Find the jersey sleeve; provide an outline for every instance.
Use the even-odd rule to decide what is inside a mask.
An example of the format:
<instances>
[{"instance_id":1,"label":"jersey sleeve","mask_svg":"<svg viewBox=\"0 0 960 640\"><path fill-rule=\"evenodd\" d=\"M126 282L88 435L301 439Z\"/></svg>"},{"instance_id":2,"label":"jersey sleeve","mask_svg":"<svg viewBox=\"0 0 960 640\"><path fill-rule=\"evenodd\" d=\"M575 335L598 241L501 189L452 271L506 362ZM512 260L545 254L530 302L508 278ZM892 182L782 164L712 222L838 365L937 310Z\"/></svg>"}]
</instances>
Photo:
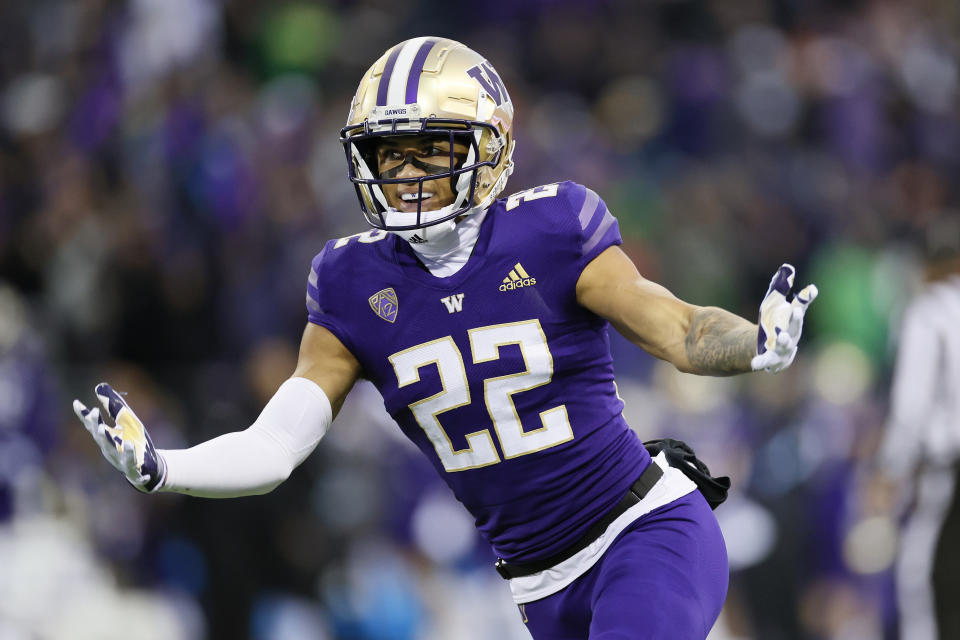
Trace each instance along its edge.
<instances>
[{"instance_id":1,"label":"jersey sleeve","mask_svg":"<svg viewBox=\"0 0 960 640\"><path fill-rule=\"evenodd\" d=\"M580 272L591 261L610 246L622 244L618 222L597 193L582 185L570 182L563 185L564 194L577 218L577 225L579 240L579 268Z\"/></svg>"},{"instance_id":2,"label":"jersey sleeve","mask_svg":"<svg viewBox=\"0 0 960 640\"><path fill-rule=\"evenodd\" d=\"M337 309L337 288L330 283L331 278L336 279L325 266L331 245L328 243L324 248L312 261L307 283L306 304L309 322L325 328L332 332L351 353L356 353L354 341L345 322L338 318Z\"/></svg>"}]
</instances>

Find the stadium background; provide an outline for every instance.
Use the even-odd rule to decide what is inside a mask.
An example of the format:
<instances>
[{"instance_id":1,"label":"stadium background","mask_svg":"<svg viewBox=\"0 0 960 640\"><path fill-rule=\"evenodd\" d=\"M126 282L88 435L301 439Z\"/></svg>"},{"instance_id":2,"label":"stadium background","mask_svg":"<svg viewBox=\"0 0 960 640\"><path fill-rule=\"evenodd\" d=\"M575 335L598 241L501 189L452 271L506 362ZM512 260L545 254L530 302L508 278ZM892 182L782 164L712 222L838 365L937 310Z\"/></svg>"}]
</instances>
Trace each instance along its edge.
<instances>
[{"instance_id":1,"label":"stadium background","mask_svg":"<svg viewBox=\"0 0 960 640\"><path fill-rule=\"evenodd\" d=\"M193 0L6 0L0 10L0 639L295 639L524 638L519 616L468 518L386 417L374 389L358 387L328 437L291 479L269 496L222 501L138 495L106 464L70 411L72 397L91 399L92 384L105 379L126 392L161 447L185 446L248 425L293 365L305 315L303 297L309 261L327 239L364 230L336 136L361 73L388 46L417 34L451 36L484 53L498 69L516 104L517 169L508 192L569 177L593 187L619 217L626 248L644 273L693 303L721 305L752 319L771 273L786 259L819 288L797 362L782 375L715 379L681 376L618 339L614 343L619 384L631 422L642 436L679 436L691 441L716 472L733 476L735 493L719 511L732 561L731 589L723 618L711 638L894 638L890 521L875 518L864 487L883 422L898 314L919 279L915 240L930 221L957 206L957 56L960 10L954 0L864 1L727 0L410 2L284 2Z\"/></svg>"}]
</instances>

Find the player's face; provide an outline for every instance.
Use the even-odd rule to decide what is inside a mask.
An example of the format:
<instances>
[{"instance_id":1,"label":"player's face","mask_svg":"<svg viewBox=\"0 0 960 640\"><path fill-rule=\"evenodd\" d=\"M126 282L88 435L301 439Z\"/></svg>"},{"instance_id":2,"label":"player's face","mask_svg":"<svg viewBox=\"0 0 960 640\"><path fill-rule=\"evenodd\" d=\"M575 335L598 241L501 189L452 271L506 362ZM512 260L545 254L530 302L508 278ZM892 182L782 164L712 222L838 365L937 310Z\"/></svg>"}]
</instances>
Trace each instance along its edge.
<instances>
[{"instance_id":1,"label":"player's face","mask_svg":"<svg viewBox=\"0 0 960 640\"><path fill-rule=\"evenodd\" d=\"M377 162L380 178L417 178L451 171L451 144L448 136L441 134L392 137L384 139L377 148ZM421 211L436 210L453 203L455 197L450 178L440 178L423 182ZM401 211L417 211L419 205L417 198L420 189L417 182L386 184L382 187L389 206ZM461 166L468 153L467 144L455 142L452 149L454 168Z\"/></svg>"}]
</instances>

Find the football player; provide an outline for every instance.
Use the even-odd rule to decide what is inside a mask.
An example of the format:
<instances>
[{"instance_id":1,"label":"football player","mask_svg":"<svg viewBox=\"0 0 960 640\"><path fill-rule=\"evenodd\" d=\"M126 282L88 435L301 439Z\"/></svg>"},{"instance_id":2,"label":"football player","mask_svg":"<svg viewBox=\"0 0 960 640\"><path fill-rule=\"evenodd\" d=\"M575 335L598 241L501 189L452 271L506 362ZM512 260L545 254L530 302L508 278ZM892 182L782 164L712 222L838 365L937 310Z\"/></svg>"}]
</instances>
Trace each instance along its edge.
<instances>
[{"instance_id":1,"label":"football player","mask_svg":"<svg viewBox=\"0 0 960 640\"><path fill-rule=\"evenodd\" d=\"M763 369L774 373L790 365L796 353L805 311L818 292L812 284L793 296L794 269L781 266L760 306L759 326L721 309L688 304L642 276L621 249L617 220L595 192L571 181L556 182L500 198L514 165L513 103L495 68L479 54L454 40L422 36L391 47L362 77L341 136L349 172L370 231L328 242L312 262L307 285L307 321L294 374L282 384L251 427L181 450L157 450L127 402L104 382L95 390L113 424L78 401L73 406L108 458L137 489L216 497L265 493L284 481L317 445L355 381L362 376L375 383L391 416L427 457L475 519L477 528L500 558L495 569L506 579L533 638L705 638L722 608L728 583L727 557L717 521L697 485L662 453L653 458L625 422L615 386L607 330L610 324L638 346L684 371L704 375L727 375Z\"/></svg>"}]
</instances>

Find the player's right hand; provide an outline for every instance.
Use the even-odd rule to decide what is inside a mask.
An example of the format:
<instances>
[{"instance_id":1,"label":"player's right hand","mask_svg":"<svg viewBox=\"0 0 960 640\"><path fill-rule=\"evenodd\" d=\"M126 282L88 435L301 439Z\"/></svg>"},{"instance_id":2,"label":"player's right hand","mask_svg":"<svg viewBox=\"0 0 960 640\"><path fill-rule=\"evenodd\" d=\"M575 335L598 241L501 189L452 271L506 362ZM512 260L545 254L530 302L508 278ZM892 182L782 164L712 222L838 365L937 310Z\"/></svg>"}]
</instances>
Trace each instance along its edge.
<instances>
[{"instance_id":1,"label":"player's right hand","mask_svg":"<svg viewBox=\"0 0 960 640\"><path fill-rule=\"evenodd\" d=\"M154 492L162 486L166 473L166 463L155 448L143 424L123 398L108 383L99 383L94 390L115 426L110 426L103 421L99 408L88 409L80 400L74 400L73 407L75 413L98 444L103 455L114 467L123 473L130 484L142 492Z\"/></svg>"}]
</instances>

